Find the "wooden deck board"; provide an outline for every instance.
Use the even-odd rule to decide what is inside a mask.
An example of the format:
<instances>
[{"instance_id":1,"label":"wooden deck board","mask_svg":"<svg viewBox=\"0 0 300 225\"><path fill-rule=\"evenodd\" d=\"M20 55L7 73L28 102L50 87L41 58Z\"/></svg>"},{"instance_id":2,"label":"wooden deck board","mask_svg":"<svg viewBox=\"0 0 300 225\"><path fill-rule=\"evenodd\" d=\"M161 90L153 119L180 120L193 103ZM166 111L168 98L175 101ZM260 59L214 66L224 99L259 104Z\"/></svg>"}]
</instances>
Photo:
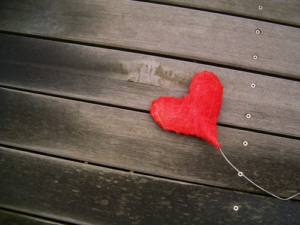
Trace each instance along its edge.
<instances>
[{"instance_id":1,"label":"wooden deck board","mask_svg":"<svg viewBox=\"0 0 300 225\"><path fill-rule=\"evenodd\" d=\"M16 0L12 1L0 1L0 30L82 42L148 52L202 61L270 73L288 77L299 78L300 62L300 49L300 29L253 20L195 10L124 0L109 0L84 2L77 0L58 0L54 1L44 0L38 0L23 1ZM257 35L254 30L261 29L261 34ZM254 55L258 56L257 60L252 59Z\"/></svg>"},{"instance_id":2,"label":"wooden deck board","mask_svg":"<svg viewBox=\"0 0 300 225\"><path fill-rule=\"evenodd\" d=\"M1 148L0 153L0 187L0 204L10 208L33 212L38 215L57 218L63 221L74 222L78 224L191 224L234 224L238 223L247 224L296 224L300 218L300 202L283 202L270 198L262 197L214 188L169 181L150 177L116 171L99 167L48 157ZM240 206L237 212L233 210L233 206Z\"/></svg>"},{"instance_id":3,"label":"wooden deck board","mask_svg":"<svg viewBox=\"0 0 300 225\"><path fill-rule=\"evenodd\" d=\"M209 10L222 13L226 13L236 15L243 16L265 20L293 25L300 26L300 2L296 0L292 0L288 1L284 0L255 0L247 1L225 0L213 0L215 1L207 0L146 0L152 2L157 2L167 4L172 4L176 5L196 8L204 10Z\"/></svg>"},{"instance_id":4,"label":"wooden deck board","mask_svg":"<svg viewBox=\"0 0 300 225\"><path fill-rule=\"evenodd\" d=\"M130 170L188 181L245 191L261 192L243 179L239 178L236 173L227 163L216 148L195 137L182 138L173 132L166 132L159 127L148 114L86 103L5 89L0 89L1 102L0 117L0 143L64 157ZM298 149L300 141L227 128L219 127L218 131L221 146L238 168L271 191L283 196L288 196L298 191L300 179L298 175L300 153ZM245 139L249 144L246 148L242 144Z\"/></svg>"},{"instance_id":5,"label":"wooden deck board","mask_svg":"<svg viewBox=\"0 0 300 225\"><path fill-rule=\"evenodd\" d=\"M293 136L300 137L300 122L299 118L300 110L300 101L299 97L300 83L288 80L264 76L260 74L256 74L176 60L100 48L21 37L1 34L0 39L0 85L81 99L142 110L149 110L151 102L159 96L168 95L179 97L187 93L190 81L195 73L204 70L212 71L217 74L224 86L224 100L219 121L222 124ZM246 113L251 113L252 117L250 120L245 118ZM257 86L251 89L253 83Z\"/></svg>"},{"instance_id":6,"label":"wooden deck board","mask_svg":"<svg viewBox=\"0 0 300 225\"><path fill-rule=\"evenodd\" d=\"M88 1L72 0L2 0L0 6L0 223L21 221L33 223L103 224L297 224L300 220L300 196L290 201L280 201L269 196L238 176L236 172L224 159L219 151L200 138L183 136L165 131L156 124L148 113L151 101L162 95L181 96L187 93L190 81L195 73L204 70L210 70L217 74L224 86L224 99L219 120L218 132L221 145L229 160L255 182L276 195L287 197L299 192L300 126L299 113L300 109L299 86L300 52L299 3L292 0L278 7L282 0L240 1L233 4L232 0L209 2L205 0L196 1L168 0L161 4L144 1L114 0L92 0ZM246 119L245 113L251 113L251 119ZM263 5L263 10L258 10L257 4ZM184 8L167 4L176 5L184 4ZM238 205L238 212L232 209ZM262 33L256 34L258 28Z\"/></svg>"}]
</instances>

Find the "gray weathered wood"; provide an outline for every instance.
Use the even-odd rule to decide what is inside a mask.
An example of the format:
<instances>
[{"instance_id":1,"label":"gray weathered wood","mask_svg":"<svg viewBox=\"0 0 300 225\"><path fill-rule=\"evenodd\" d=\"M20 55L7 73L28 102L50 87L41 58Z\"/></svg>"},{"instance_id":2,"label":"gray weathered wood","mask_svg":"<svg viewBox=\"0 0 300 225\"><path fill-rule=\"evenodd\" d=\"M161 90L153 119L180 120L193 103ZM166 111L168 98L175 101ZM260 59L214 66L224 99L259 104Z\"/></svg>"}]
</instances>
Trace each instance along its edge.
<instances>
[{"instance_id":1,"label":"gray weathered wood","mask_svg":"<svg viewBox=\"0 0 300 225\"><path fill-rule=\"evenodd\" d=\"M70 40L142 51L191 59L271 73L283 76L299 78L300 64L300 29L296 28L248 19L189 9L125 0L105 0L99 1L93 0L89 1L73 0L27 0L0 1L0 30ZM254 30L261 29L261 34L257 35ZM259 55L257 60L252 59L254 55Z\"/></svg>"},{"instance_id":2,"label":"gray weathered wood","mask_svg":"<svg viewBox=\"0 0 300 225\"><path fill-rule=\"evenodd\" d=\"M262 224L266 225L285 224L297 224L300 219L300 203L296 201L289 201L285 202L274 199L198 185L193 185L180 182L176 182L107 169L95 166L42 156L23 152L0 148L0 205L12 208L17 210L79 224L195 224ZM233 206L239 206L238 212L233 210Z\"/></svg>"},{"instance_id":3,"label":"gray weathered wood","mask_svg":"<svg viewBox=\"0 0 300 225\"><path fill-rule=\"evenodd\" d=\"M26 215L20 214L14 212L10 212L5 210L1 210L0 208L0 224L3 225L61 225L65 223L60 223L34 217ZM1 168L1 164L0 166ZM1 199L0 201L1 203Z\"/></svg>"},{"instance_id":4,"label":"gray weathered wood","mask_svg":"<svg viewBox=\"0 0 300 225\"><path fill-rule=\"evenodd\" d=\"M227 163L217 149L197 137L188 137L184 138L172 132L167 132L161 129L153 120L149 114L91 104L16 91L7 90L0 88L0 95L0 144L25 148L31 150L109 166L172 178L239 190L261 192L245 180L238 177L236 173ZM299 175L300 163L299 140L294 140L256 133L227 128L219 127L219 138L222 148L233 163L244 173L270 191L283 196L289 196L298 192L300 179ZM245 139L249 144L246 148L242 144Z\"/></svg>"},{"instance_id":5,"label":"gray weathered wood","mask_svg":"<svg viewBox=\"0 0 300 225\"><path fill-rule=\"evenodd\" d=\"M0 85L3 85L88 100L144 110L148 110L152 101L162 95L173 95L179 97L188 92L189 83L195 73L204 70L214 71L219 77L224 85L224 101L218 123L300 137L300 92L300 83L266 76L188 62L119 51L34 39L0 34ZM251 113L251 120L245 118L245 113ZM250 87L252 83L256 85L255 89Z\"/></svg>"},{"instance_id":6,"label":"gray weathered wood","mask_svg":"<svg viewBox=\"0 0 300 225\"><path fill-rule=\"evenodd\" d=\"M232 0L170 0L146 0L152 2L168 3L182 6L186 6L200 9L216 11L217 12L226 13L254 18L260 19L293 25L300 26L300 2L297 0L250 0L238 0L240 1Z\"/></svg>"}]
</instances>

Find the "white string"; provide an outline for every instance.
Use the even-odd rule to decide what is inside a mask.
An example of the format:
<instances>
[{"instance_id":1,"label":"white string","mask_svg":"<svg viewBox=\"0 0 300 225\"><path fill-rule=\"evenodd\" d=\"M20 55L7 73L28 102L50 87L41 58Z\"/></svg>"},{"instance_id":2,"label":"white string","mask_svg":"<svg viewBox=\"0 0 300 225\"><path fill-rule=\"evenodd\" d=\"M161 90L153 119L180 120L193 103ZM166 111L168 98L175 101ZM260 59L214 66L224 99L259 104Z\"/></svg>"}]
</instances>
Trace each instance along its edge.
<instances>
[{"instance_id":1,"label":"white string","mask_svg":"<svg viewBox=\"0 0 300 225\"><path fill-rule=\"evenodd\" d=\"M239 176L242 177L242 176L251 183L258 188L272 196L278 199L283 200L289 200L299 195L300 195L300 192L288 198L282 198L266 190L258 185L246 176L245 177L244 173L239 170L230 162L221 149L219 149L221 153L227 162L237 171Z\"/></svg>"}]
</instances>

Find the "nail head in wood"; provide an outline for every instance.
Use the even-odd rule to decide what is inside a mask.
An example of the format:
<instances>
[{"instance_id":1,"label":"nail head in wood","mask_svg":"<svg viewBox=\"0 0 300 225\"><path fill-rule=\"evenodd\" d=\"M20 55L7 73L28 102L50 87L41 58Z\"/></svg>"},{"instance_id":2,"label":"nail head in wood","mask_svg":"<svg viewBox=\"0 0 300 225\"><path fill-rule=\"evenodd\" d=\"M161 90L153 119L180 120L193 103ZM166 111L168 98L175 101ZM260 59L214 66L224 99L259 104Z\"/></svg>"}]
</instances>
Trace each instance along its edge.
<instances>
[{"instance_id":1,"label":"nail head in wood","mask_svg":"<svg viewBox=\"0 0 300 225\"><path fill-rule=\"evenodd\" d=\"M253 55L253 59L256 60L258 59L258 56L257 55Z\"/></svg>"},{"instance_id":2,"label":"nail head in wood","mask_svg":"<svg viewBox=\"0 0 300 225\"><path fill-rule=\"evenodd\" d=\"M257 29L256 28L255 33L259 35L260 33L261 35L261 30L259 29Z\"/></svg>"},{"instance_id":3,"label":"nail head in wood","mask_svg":"<svg viewBox=\"0 0 300 225\"><path fill-rule=\"evenodd\" d=\"M252 88L255 88L256 86L253 82L251 85Z\"/></svg>"},{"instance_id":4,"label":"nail head in wood","mask_svg":"<svg viewBox=\"0 0 300 225\"><path fill-rule=\"evenodd\" d=\"M243 144L244 146L248 146L248 142L246 141L244 141Z\"/></svg>"},{"instance_id":5,"label":"nail head in wood","mask_svg":"<svg viewBox=\"0 0 300 225\"><path fill-rule=\"evenodd\" d=\"M239 209L239 207L237 206L235 206L233 207L234 211L238 211Z\"/></svg>"},{"instance_id":6,"label":"nail head in wood","mask_svg":"<svg viewBox=\"0 0 300 225\"><path fill-rule=\"evenodd\" d=\"M246 118L249 119L251 118L251 114L247 113L249 114L246 114Z\"/></svg>"},{"instance_id":7,"label":"nail head in wood","mask_svg":"<svg viewBox=\"0 0 300 225\"><path fill-rule=\"evenodd\" d=\"M263 6L258 6L258 9L261 10L263 9Z\"/></svg>"}]
</instances>

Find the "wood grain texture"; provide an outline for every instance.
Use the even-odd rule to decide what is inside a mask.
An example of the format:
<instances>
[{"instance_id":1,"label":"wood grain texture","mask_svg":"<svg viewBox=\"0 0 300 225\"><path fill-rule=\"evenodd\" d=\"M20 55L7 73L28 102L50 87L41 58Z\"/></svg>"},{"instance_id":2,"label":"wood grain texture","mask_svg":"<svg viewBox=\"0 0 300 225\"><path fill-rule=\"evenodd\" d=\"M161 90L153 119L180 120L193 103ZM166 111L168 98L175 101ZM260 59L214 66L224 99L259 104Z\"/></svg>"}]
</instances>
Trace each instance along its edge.
<instances>
[{"instance_id":1,"label":"wood grain texture","mask_svg":"<svg viewBox=\"0 0 300 225\"><path fill-rule=\"evenodd\" d=\"M195 224L262 224L266 225L283 224L297 224L300 219L300 203L295 201L282 202L274 199L215 188L176 182L112 170L80 163L6 149L0 147L0 205L36 214L79 224ZM233 210L234 205L240 207L237 212Z\"/></svg>"},{"instance_id":2,"label":"wood grain texture","mask_svg":"<svg viewBox=\"0 0 300 225\"><path fill-rule=\"evenodd\" d=\"M143 110L149 110L151 102L159 96L170 95L179 97L187 93L191 79L196 72L207 70L212 71L217 74L224 86L224 99L220 116L219 123L229 125L300 137L300 92L300 83L293 81L264 76L260 74L256 74L170 59L145 55L78 45L0 34L0 85L71 97L86 100ZM245 118L246 113L251 113L252 117L250 120ZM251 88L251 84L256 84L255 88Z\"/></svg>"},{"instance_id":3,"label":"wood grain texture","mask_svg":"<svg viewBox=\"0 0 300 225\"><path fill-rule=\"evenodd\" d=\"M20 0L5 0L0 2L0 30L36 35L115 47L173 56L230 66L276 74L276 75L299 78L300 62L300 29L296 28L248 19L189 9L125 0L82 1L78 0L30 0L25 2ZM256 29L262 30L260 36L255 33ZM258 56L257 60L252 59L254 55Z\"/></svg>"},{"instance_id":4,"label":"wood grain texture","mask_svg":"<svg viewBox=\"0 0 300 225\"><path fill-rule=\"evenodd\" d=\"M238 1L234 0L176 0L146 0L150 2L172 4L182 6L192 7L197 9L210 10L217 12L226 13L236 15L243 16L265 20L293 25L300 26L300 2L296 0L288 0L290 1L282 0L250 0L252 1L244 0ZM258 7L262 5L262 9Z\"/></svg>"},{"instance_id":5,"label":"wood grain texture","mask_svg":"<svg viewBox=\"0 0 300 225\"><path fill-rule=\"evenodd\" d=\"M42 219L26 215L20 214L14 212L10 212L5 210L0 210L0 224L3 225L63 225L64 223L53 222L45 219ZM1 168L1 164L0 162L0 166ZM1 199L0 201L1 203Z\"/></svg>"},{"instance_id":6,"label":"wood grain texture","mask_svg":"<svg viewBox=\"0 0 300 225\"><path fill-rule=\"evenodd\" d=\"M24 148L31 150L109 166L188 181L239 190L261 193L260 191L245 180L238 177L236 173L227 163L217 149L197 137L181 137L174 133L162 130L153 120L149 114L85 103L23 92L0 89L1 106L0 111L0 144ZM282 196L290 196L299 192L299 185L300 179L299 175L300 163L299 140L294 140L233 129L218 127L220 144L230 160L244 173L268 190ZM249 144L246 148L242 144L245 139Z\"/></svg>"}]
</instances>

